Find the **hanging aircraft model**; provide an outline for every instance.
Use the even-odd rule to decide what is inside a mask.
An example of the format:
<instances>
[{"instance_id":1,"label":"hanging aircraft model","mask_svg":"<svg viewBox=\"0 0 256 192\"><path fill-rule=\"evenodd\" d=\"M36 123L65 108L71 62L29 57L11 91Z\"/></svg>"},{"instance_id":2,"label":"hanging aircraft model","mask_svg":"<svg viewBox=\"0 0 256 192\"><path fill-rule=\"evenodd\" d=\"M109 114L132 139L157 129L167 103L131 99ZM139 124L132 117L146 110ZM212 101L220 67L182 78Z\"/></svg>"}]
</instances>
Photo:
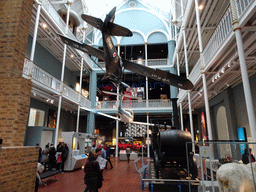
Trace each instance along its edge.
<instances>
[{"instance_id":1,"label":"hanging aircraft model","mask_svg":"<svg viewBox=\"0 0 256 192\"><path fill-rule=\"evenodd\" d=\"M115 18L116 6L106 16L104 22L99 18L83 14L81 16L84 21L98 29L102 32L103 42L103 51L95 48L86 44L75 41L64 36L59 34L60 37L64 43L74 48L78 49L82 51L98 58L105 61L106 65L106 73L102 80L109 79L117 88L121 85L127 87L128 85L122 81L123 79L123 73L124 69L129 70L137 74L148 77L155 80L183 89L188 90L193 88L193 84L189 80L184 77L175 75L171 73L157 69L150 68L130 61L122 58L117 54L117 51L112 41L111 36L122 36L131 37L133 34L129 29L113 23ZM114 119L122 121L126 123L134 123L146 125L155 125L153 124L136 122L132 121L134 116L132 111L124 110L121 107L121 99L118 107L118 111L120 118L115 117L87 108L82 107L80 108L100 115L102 115Z\"/></svg>"},{"instance_id":2,"label":"hanging aircraft model","mask_svg":"<svg viewBox=\"0 0 256 192\"><path fill-rule=\"evenodd\" d=\"M105 61L106 65L106 73L104 79L108 79L117 87L121 84L127 85L122 82L123 78L123 69L129 70L139 75L146 76L150 78L182 89L189 90L193 88L193 84L185 77L175 75L171 73L157 69L150 68L130 61L122 58L117 54L117 51L112 41L111 36L123 36L130 37L133 35L130 30L119 25L113 23L115 16L116 7L114 7L105 18L104 22L99 18L83 14L81 16L84 21L100 30L102 32L103 42L103 47L104 51L95 48L86 44L81 43L68 38L59 34L63 42L70 46L80 50L98 58Z\"/></svg>"}]
</instances>

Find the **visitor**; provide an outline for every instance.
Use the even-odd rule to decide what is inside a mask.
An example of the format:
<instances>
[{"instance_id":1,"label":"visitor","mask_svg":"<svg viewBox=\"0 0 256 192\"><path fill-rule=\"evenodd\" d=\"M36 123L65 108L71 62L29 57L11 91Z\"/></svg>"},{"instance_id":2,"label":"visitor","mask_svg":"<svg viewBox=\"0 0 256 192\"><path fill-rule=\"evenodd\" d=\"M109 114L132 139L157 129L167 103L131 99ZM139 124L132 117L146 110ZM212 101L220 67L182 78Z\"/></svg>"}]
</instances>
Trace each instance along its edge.
<instances>
[{"instance_id":1,"label":"visitor","mask_svg":"<svg viewBox=\"0 0 256 192\"><path fill-rule=\"evenodd\" d=\"M111 170L113 167L111 161L110 162L111 149L109 145L107 145L106 148L106 160L107 160L105 169L107 169L108 162L111 166Z\"/></svg>"},{"instance_id":2,"label":"visitor","mask_svg":"<svg viewBox=\"0 0 256 192\"><path fill-rule=\"evenodd\" d=\"M38 161L40 163L42 160L42 149L39 145L39 143L36 143L36 148L40 149L39 150L39 154Z\"/></svg>"},{"instance_id":3,"label":"visitor","mask_svg":"<svg viewBox=\"0 0 256 192\"><path fill-rule=\"evenodd\" d=\"M49 170L53 170L51 169L56 167L56 158L55 154L56 156L56 151L54 146L53 143L52 143L50 147L49 154Z\"/></svg>"},{"instance_id":4,"label":"visitor","mask_svg":"<svg viewBox=\"0 0 256 192\"><path fill-rule=\"evenodd\" d=\"M99 164L96 160L94 152L89 152L89 154L88 158L84 167L84 171L85 175L84 178L84 182L87 186L85 190L83 191L85 192L89 191L90 192L98 192L98 188L102 187L101 186L99 187L101 181L102 184L102 180L100 178L101 171L100 170Z\"/></svg>"},{"instance_id":5,"label":"visitor","mask_svg":"<svg viewBox=\"0 0 256 192\"><path fill-rule=\"evenodd\" d=\"M127 159L129 164L130 158L130 150L129 146L127 146L126 151Z\"/></svg>"},{"instance_id":6,"label":"visitor","mask_svg":"<svg viewBox=\"0 0 256 192\"><path fill-rule=\"evenodd\" d=\"M251 163L254 162L255 162L255 158L251 152L251 148L246 147L244 154L242 156L242 160L244 164L248 164L251 160Z\"/></svg>"},{"instance_id":7,"label":"visitor","mask_svg":"<svg viewBox=\"0 0 256 192\"><path fill-rule=\"evenodd\" d=\"M48 166L49 160L49 154L50 148L49 150L49 145L48 143L45 147L45 148L42 152L42 161L41 161L44 166L45 171L46 170L46 166Z\"/></svg>"}]
</instances>

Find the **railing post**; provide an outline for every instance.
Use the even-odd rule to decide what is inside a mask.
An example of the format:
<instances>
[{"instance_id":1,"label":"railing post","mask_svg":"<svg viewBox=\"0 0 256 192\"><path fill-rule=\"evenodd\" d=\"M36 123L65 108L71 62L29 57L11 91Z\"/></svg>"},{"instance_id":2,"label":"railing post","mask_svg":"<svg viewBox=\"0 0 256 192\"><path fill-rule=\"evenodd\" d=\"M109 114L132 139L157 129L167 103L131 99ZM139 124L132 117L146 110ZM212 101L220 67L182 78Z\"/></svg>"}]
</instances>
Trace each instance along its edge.
<instances>
[{"instance_id":1,"label":"railing post","mask_svg":"<svg viewBox=\"0 0 256 192\"><path fill-rule=\"evenodd\" d=\"M203 83L204 96L205 104L205 108L207 121L207 125L209 140L212 140L212 134L211 121L208 97L207 87L205 73L204 69L205 65L203 55L203 47L202 40L201 27L199 15L198 4L198 0L195 0L195 8L196 12L197 28L198 32L199 48L200 53L201 67L201 71Z\"/></svg>"},{"instance_id":2,"label":"railing post","mask_svg":"<svg viewBox=\"0 0 256 192\"><path fill-rule=\"evenodd\" d=\"M79 102L78 106L77 121L76 132L79 132L79 128L80 114L81 100L81 96L82 82L83 66L83 56L81 59L80 77L80 82L79 80L80 85L79 90L79 99L78 97ZM85 35L85 31L86 29L83 25L82 31L83 29L83 38L82 42L84 43ZM84 24L85 26L85 21Z\"/></svg>"}]
</instances>

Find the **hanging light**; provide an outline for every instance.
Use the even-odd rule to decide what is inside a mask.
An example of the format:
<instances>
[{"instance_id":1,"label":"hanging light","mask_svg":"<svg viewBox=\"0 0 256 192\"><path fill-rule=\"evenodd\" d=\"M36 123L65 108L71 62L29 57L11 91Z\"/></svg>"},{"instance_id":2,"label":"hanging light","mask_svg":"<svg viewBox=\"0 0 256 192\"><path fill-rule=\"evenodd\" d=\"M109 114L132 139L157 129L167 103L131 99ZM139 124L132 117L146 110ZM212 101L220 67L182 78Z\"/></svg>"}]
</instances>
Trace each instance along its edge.
<instances>
[{"instance_id":1,"label":"hanging light","mask_svg":"<svg viewBox=\"0 0 256 192\"><path fill-rule=\"evenodd\" d=\"M201 10L205 7L203 5L199 5L198 8L200 10Z\"/></svg>"}]
</instances>

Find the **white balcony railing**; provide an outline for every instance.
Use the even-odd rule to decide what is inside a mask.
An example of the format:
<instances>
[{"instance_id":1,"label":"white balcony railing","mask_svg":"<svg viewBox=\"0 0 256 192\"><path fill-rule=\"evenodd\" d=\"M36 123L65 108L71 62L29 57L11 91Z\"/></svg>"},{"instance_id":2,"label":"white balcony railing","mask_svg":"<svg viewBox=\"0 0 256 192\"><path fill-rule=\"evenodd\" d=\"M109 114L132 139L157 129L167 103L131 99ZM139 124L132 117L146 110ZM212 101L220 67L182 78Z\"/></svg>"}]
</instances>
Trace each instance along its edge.
<instances>
[{"instance_id":1,"label":"white balcony railing","mask_svg":"<svg viewBox=\"0 0 256 192\"><path fill-rule=\"evenodd\" d=\"M237 1L238 12L238 16L241 16L243 13L247 8L252 1L255 1L253 0L237 0L236 3Z\"/></svg>"},{"instance_id":2,"label":"white balcony railing","mask_svg":"<svg viewBox=\"0 0 256 192\"><path fill-rule=\"evenodd\" d=\"M49 0L42 0L42 9L51 19L60 30L65 34L66 26L66 24L55 9ZM89 55L84 53L84 52L74 49L82 56L86 62L90 67L91 68L93 68L94 63L91 59ZM78 41L77 39L71 30L69 29L67 33L67 36L72 39Z\"/></svg>"},{"instance_id":3,"label":"white balcony railing","mask_svg":"<svg viewBox=\"0 0 256 192\"><path fill-rule=\"evenodd\" d=\"M66 24L55 9L49 0L42 0L42 6L43 10L47 12L51 18L62 31L65 32L66 26ZM69 30L68 29L68 34L67 34L69 38L76 39L76 38L73 33Z\"/></svg>"},{"instance_id":4,"label":"white balcony railing","mask_svg":"<svg viewBox=\"0 0 256 192\"><path fill-rule=\"evenodd\" d=\"M145 100L134 100L122 101L122 108L127 109L127 108L132 109L154 109L158 110L165 109L171 109L172 107L171 101L169 100L162 100L159 99L155 100L148 100L148 102ZM99 101L98 103L97 101L96 108L99 109L117 109L118 105L118 102L116 101Z\"/></svg>"},{"instance_id":5,"label":"white balcony railing","mask_svg":"<svg viewBox=\"0 0 256 192\"><path fill-rule=\"evenodd\" d=\"M223 43L230 34L232 31L232 19L231 8L229 7L227 11L223 17L221 21L217 27L211 38L208 43L203 54L204 60L206 64L209 64L209 62L215 54L220 48L223 44Z\"/></svg>"},{"instance_id":6,"label":"white balcony railing","mask_svg":"<svg viewBox=\"0 0 256 192\"><path fill-rule=\"evenodd\" d=\"M147 60L148 62L148 66L164 66L168 65L168 59L149 59ZM144 59L142 60L131 60L132 62L143 65L145 66L146 62L147 61ZM105 68L105 62L101 62L97 63L103 68Z\"/></svg>"},{"instance_id":7,"label":"white balcony railing","mask_svg":"<svg viewBox=\"0 0 256 192\"><path fill-rule=\"evenodd\" d=\"M211 61L218 53L218 52L222 50L226 40L229 38L232 33L232 18L231 7L229 7L226 12L216 29L211 38L207 44L203 53L204 60L205 64L206 64L205 69L209 66L211 65ZM201 75L200 68L201 70L201 62L200 57L199 59L189 75L189 78L194 85L197 82ZM243 14L250 5L251 4L253 0L237 0L238 14L239 18ZM186 91L180 91L178 98L181 99L181 100L185 98Z\"/></svg>"},{"instance_id":8,"label":"white balcony railing","mask_svg":"<svg viewBox=\"0 0 256 192\"><path fill-rule=\"evenodd\" d=\"M51 90L60 94L60 87L61 81L56 78L32 62L31 62L27 59L26 58L24 62L23 75L25 77L29 77L31 73L31 76L32 80L36 80L38 82L42 84L42 86L45 86ZM79 93L77 92L73 89L68 86L69 85L64 84L63 87L63 96L73 102L78 103L79 103ZM89 107L91 106L91 102L83 96L81 96L81 106L85 107Z\"/></svg>"}]
</instances>

